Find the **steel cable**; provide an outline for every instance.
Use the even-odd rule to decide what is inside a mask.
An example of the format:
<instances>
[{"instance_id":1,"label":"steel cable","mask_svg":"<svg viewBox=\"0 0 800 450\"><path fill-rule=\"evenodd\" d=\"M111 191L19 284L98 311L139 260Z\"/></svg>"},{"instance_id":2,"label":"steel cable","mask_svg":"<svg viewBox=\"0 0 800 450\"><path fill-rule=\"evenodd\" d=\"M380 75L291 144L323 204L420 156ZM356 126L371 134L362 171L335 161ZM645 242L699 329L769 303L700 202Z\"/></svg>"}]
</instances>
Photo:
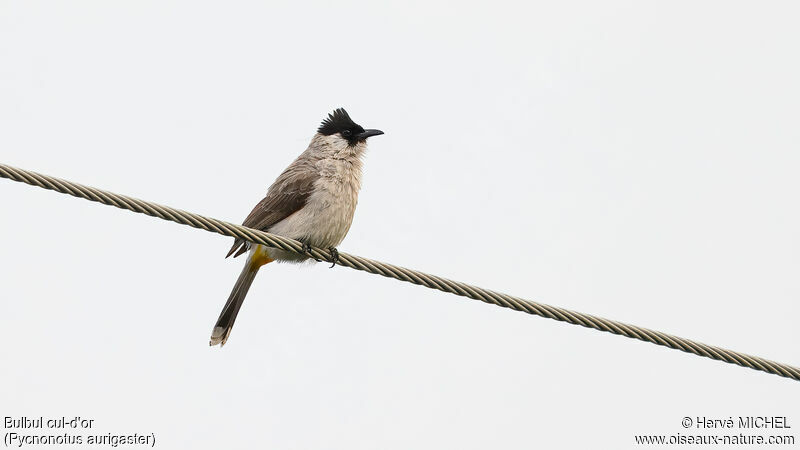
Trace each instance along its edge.
<instances>
[{"instance_id":1,"label":"steel cable","mask_svg":"<svg viewBox=\"0 0 800 450\"><path fill-rule=\"evenodd\" d=\"M394 265L340 252L337 264L359 270L395 279L547 318L644 341L689 353L800 381L800 369L792 366L718 347L708 345L657 331L531 301ZM90 187L6 165L0 163L0 177L20 182L189 226L305 255L301 242L276 235L165 206ZM310 255L317 259L332 262L332 256L328 250L312 247Z\"/></svg>"}]
</instances>

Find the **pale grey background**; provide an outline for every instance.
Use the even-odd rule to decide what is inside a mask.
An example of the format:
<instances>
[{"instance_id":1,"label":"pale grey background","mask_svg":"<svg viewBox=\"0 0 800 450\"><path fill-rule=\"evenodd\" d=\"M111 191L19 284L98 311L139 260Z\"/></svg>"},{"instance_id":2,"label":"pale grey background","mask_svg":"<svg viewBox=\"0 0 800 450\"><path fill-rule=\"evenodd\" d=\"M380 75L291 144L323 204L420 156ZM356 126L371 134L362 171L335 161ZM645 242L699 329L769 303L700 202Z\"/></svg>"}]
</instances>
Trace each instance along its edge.
<instances>
[{"instance_id":1,"label":"pale grey background","mask_svg":"<svg viewBox=\"0 0 800 450\"><path fill-rule=\"evenodd\" d=\"M799 366L800 136L799 6L792 2L426 2L368 2L0 2L0 161L227 220L241 222L277 174L305 147L322 118L335 107L345 106L357 122L387 132L371 142L359 209L342 250L454 278L527 298L649 327ZM207 347L210 330L243 262L223 259L229 239L0 179L0 325L5 341L0 348L0 415L79 415L97 419L97 432L156 432L160 448L226 448L337 449L634 447L633 434L690 434L679 425L683 416L787 415L797 437L800 419L800 386L797 382L340 268L271 265L257 278L226 348Z\"/></svg>"}]
</instances>

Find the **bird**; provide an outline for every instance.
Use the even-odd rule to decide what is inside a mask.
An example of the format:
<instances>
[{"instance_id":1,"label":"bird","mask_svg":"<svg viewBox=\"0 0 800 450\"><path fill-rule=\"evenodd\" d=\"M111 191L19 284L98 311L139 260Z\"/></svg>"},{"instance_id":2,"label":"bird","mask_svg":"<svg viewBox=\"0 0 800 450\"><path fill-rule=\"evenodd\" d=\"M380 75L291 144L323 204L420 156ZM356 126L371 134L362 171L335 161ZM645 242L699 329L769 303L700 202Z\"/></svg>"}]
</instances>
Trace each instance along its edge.
<instances>
[{"instance_id":1,"label":"bird","mask_svg":"<svg viewBox=\"0 0 800 450\"><path fill-rule=\"evenodd\" d=\"M334 266L338 258L337 246L343 241L351 226L361 186L363 158L367 148L367 139L385 133L376 129L365 129L353 121L344 108L337 108L323 120L305 151L286 168L269 187L265 196L253 209L242 225L300 241L307 254L312 246L330 249ZM309 256L252 243L237 238L226 257L237 257L248 251L246 263L229 296L212 331L209 346L225 345L246 295L260 268L273 261L298 263L308 261Z\"/></svg>"}]
</instances>

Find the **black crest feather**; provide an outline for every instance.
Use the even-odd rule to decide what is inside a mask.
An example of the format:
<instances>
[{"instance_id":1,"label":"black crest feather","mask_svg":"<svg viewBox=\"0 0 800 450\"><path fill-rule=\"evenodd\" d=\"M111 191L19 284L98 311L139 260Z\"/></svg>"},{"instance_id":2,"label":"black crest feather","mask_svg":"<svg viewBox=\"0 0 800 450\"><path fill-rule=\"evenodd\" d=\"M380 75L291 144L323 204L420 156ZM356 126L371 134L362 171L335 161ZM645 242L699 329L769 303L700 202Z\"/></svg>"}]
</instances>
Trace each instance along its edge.
<instances>
[{"instance_id":1,"label":"black crest feather","mask_svg":"<svg viewBox=\"0 0 800 450\"><path fill-rule=\"evenodd\" d=\"M354 133L364 132L363 128L354 122L343 108L338 108L328 115L328 117L323 121L318 129L319 133L327 136L339 133L345 130L349 130Z\"/></svg>"}]
</instances>

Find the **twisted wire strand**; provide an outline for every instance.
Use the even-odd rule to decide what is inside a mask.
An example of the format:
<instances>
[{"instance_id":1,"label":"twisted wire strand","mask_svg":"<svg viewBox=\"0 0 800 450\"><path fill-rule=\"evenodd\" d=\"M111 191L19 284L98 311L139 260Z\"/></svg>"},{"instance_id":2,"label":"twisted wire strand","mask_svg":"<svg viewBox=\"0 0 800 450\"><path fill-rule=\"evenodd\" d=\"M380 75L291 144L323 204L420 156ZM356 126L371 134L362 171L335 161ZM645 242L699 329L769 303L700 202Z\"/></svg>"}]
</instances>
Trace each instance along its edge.
<instances>
[{"instance_id":1,"label":"twisted wire strand","mask_svg":"<svg viewBox=\"0 0 800 450\"><path fill-rule=\"evenodd\" d=\"M340 252L337 264L348 267L477 300L522 312L631 338L705 357L800 381L800 368L671 335L657 331L532 301L386 263ZM329 250L312 247L310 253L304 252L300 242L287 238L208 217L63 180L10 166L0 163L0 177L116 207L216 233L301 254L309 254L317 259L333 262Z\"/></svg>"}]
</instances>

